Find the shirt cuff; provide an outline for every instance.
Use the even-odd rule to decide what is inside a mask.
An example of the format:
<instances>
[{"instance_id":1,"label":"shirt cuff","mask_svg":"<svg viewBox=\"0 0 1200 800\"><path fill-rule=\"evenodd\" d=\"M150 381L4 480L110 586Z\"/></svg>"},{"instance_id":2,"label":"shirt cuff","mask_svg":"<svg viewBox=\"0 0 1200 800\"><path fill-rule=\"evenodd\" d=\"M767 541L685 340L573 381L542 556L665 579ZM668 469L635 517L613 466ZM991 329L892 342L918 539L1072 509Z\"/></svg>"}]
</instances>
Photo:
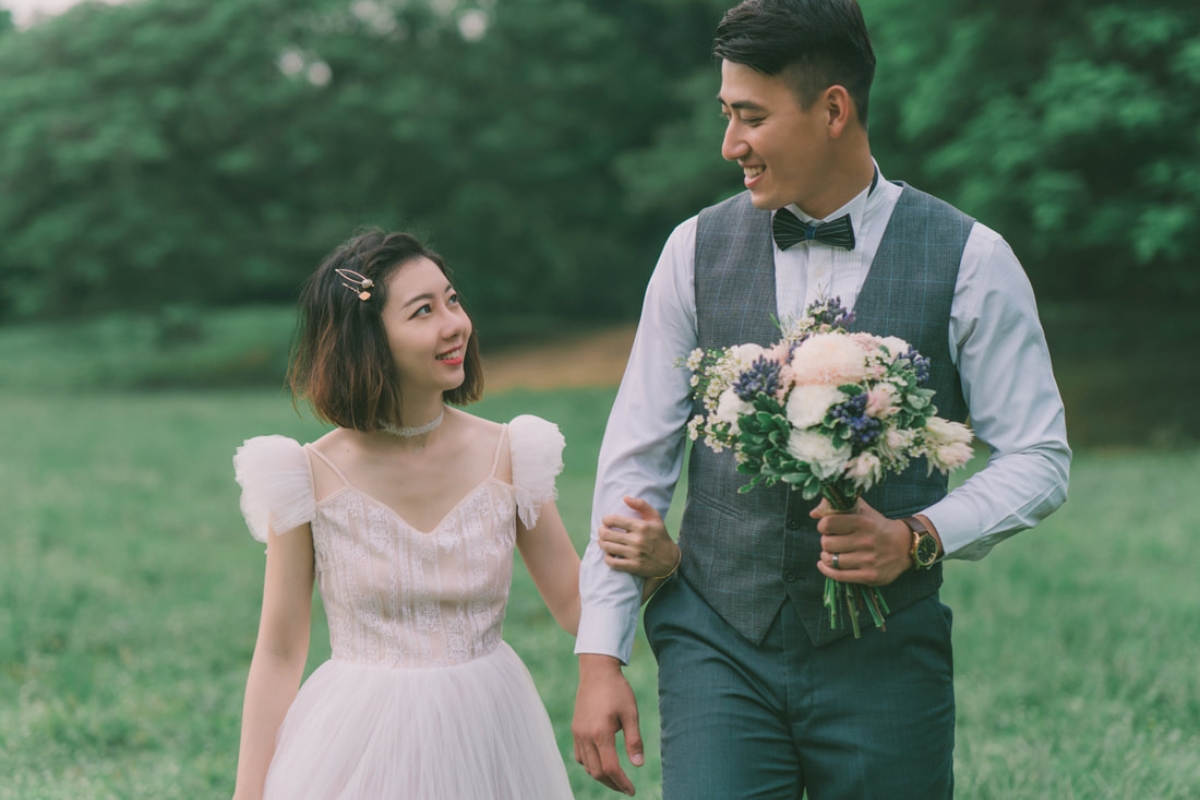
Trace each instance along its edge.
<instances>
[{"instance_id":1,"label":"shirt cuff","mask_svg":"<svg viewBox=\"0 0 1200 800\"><path fill-rule=\"evenodd\" d=\"M968 503L959 502L957 498L948 495L944 499L919 513L928 518L935 528L942 543L943 551L943 559L954 559L977 560L983 557L996 543L980 533L981 526L972 507Z\"/></svg>"},{"instance_id":2,"label":"shirt cuff","mask_svg":"<svg viewBox=\"0 0 1200 800\"><path fill-rule=\"evenodd\" d=\"M581 610L580 622L575 647L575 654L598 654L616 657L623 665L628 664L631 656L636 627L636 608L631 622L625 608L585 606Z\"/></svg>"}]
</instances>

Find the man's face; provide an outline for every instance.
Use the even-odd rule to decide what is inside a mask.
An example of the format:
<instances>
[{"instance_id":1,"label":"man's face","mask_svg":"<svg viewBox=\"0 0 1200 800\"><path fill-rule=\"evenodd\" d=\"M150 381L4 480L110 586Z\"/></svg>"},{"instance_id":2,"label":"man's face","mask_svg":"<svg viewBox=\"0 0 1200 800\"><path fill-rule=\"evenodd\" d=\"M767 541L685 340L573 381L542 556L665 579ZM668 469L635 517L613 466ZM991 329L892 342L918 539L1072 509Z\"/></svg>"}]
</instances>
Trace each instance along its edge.
<instances>
[{"instance_id":1,"label":"man's face","mask_svg":"<svg viewBox=\"0 0 1200 800\"><path fill-rule=\"evenodd\" d=\"M818 99L807 112L801 107L793 91L780 76L767 76L747 66L726 60L722 62L722 84L718 98L728 123L722 146L722 157L739 163L745 174L745 186L750 191L753 206L772 211L793 202L809 214L820 216L823 193L828 191L828 177L833 168L824 104Z\"/></svg>"}]
</instances>

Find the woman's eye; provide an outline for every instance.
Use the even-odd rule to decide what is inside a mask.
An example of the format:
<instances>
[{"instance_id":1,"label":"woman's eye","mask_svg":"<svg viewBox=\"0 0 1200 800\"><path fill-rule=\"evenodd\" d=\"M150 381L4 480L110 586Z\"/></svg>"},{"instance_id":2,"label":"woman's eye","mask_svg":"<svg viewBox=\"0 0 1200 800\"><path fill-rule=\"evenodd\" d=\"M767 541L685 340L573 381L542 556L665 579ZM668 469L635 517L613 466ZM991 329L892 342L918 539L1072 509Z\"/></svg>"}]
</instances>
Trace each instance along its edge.
<instances>
[{"instance_id":1,"label":"woman's eye","mask_svg":"<svg viewBox=\"0 0 1200 800\"><path fill-rule=\"evenodd\" d=\"M448 305L454 306L459 304L459 295L456 293L454 293L449 296L448 301Z\"/></svg>"},{"instance_id":2,"label":"woman's eye","mask_svg":"<svg viewBox=\"0 0 1200 800\"><path fill-rule=\"evenodd\" d=\"M426 314L431 313L432 309L428 303L418 308L414 313L412 317L422 316Z\"/></svg>"}]
</instances>

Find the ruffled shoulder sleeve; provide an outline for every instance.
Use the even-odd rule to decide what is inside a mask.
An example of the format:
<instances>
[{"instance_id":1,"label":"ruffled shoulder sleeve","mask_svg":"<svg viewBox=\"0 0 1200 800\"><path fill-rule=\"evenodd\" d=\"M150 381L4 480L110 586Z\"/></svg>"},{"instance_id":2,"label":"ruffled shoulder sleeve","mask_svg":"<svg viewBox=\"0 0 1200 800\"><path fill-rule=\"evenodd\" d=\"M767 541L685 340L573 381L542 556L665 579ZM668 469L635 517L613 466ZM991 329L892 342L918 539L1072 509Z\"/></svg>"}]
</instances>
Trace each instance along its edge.
<instances>
[{"instance_id":1,"label":"ruffled shoulder sleeve","mask_svg":"<svg viewBox=\"0 0 1200 800\"><path fill-rule=\"evenodd\" d=\"M236 479L242 489L240 506L253 538L266 543L268 529L280 534L311 521L315 515L315 496L307 454L299 443L287 437L272 435L256 437L245 441L233 458Z\"/></svg>"},{"instance_id":2,"label":"ruffled shoulder sleeve","mask_svg":"<svg viewBox=\"0 0 1200 800\"><path fill-rule=\"evenodd\" d=\"M525 526L530 529L536 525L541 505L557 499L555 480L563 468L562 452L565 446L565 441L557 425L532 415L522 415L513 419L509 425L510 445L512 464L512 478L516 493L518 515Z\"/></svg>"}]
</instances>

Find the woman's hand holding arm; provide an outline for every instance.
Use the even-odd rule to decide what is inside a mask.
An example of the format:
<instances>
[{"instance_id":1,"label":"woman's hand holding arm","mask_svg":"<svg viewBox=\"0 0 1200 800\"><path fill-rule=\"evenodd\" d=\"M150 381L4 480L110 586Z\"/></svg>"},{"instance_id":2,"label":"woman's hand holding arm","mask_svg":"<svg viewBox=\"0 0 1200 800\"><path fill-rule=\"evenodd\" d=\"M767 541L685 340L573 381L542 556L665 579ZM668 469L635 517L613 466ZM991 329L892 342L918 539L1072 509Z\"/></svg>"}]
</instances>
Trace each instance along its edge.
<instances>
[{"instance_id":1,"label":"woman's hand holding arm","mask_svg":"<svg viewBox=\"0 0 1200 800\"><path fill-rule=\"evenodd\" d=\"M638 575L646 579L643 588L643 603L647 600L661 584L677 570L682 558L681 549L671 538L660 515L649 503L637 498L625 497L623 502L638 515L636 518L617 514L603 516L601 526L598 531L599 547L603 550L605 563L613 569Z\"/></svg>"}]
</instances>

